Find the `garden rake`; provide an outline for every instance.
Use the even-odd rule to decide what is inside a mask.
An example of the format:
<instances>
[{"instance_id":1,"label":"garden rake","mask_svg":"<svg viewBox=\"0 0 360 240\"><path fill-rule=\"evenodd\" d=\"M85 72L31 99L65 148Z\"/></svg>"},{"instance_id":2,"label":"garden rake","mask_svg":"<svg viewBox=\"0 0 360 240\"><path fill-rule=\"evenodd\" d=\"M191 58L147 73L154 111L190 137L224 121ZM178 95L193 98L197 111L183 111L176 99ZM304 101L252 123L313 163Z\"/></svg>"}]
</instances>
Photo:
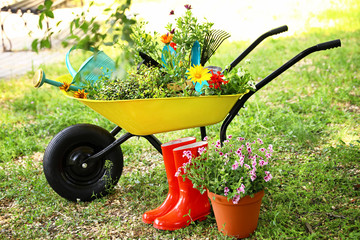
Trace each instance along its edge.
<instances>
[{"instance_id":1,"label":"garden rake","mask_svg":"<svg viewBox=\"0 0 360 240\"><path fill-rule=\"evenodd\" d=\"M231 36L230 34L222 30L212 30L211 32L206 35L203 43L203 47L201 55L200 63L203 67L205 64L219 47L222 43L225 40Z\"/></svg>"}]
</instances>

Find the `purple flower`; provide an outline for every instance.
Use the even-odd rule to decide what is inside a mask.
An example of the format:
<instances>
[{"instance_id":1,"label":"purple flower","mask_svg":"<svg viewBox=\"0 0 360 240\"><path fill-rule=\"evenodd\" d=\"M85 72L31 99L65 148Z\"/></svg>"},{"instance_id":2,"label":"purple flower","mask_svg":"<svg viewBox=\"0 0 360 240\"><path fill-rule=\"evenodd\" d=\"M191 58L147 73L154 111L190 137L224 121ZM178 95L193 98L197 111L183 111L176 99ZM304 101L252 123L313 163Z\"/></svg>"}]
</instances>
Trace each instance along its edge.
<instances>
[{"instance_id":1,"label":"purple flower","mask_svg":"<svg viewBox=\"0 0 360 240\"><path fill-rule=\"evenodd\" d=\"M171 10L169 15L174 15L174 10Z\"/></svg>"},{"instance_id":2,"label":"purple flower","mask_svg":"<svg viewBox=\"0 0 360 240\"><path fill-rule=\"evenodd\" d=\"M191 10L192 9L191 5L187 4L183 6L188 10Z\"/></svg>"},{"instance_id":3,"label":"purple flower","mask_svg":"<svg viewBox=\"0 0 360 240\"><path fill-rule=\"evenodd\" d=\"M175 32L175 28L173 28L170 32L170 34L174 34ZM206 136L204 139L204 140L205 142L207 140L207 138ZM206 138L206 139L206 140L205 139Z\"/></svg>"}]
</instances>

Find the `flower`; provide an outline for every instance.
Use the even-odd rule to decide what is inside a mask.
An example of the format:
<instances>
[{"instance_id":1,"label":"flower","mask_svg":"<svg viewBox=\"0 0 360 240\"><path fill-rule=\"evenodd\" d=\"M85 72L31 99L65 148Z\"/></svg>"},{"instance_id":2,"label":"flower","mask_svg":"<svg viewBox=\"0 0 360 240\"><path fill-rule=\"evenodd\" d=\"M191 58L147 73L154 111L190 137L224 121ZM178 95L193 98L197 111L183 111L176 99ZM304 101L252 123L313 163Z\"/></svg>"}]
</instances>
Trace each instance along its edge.
<instances>
[{"instance_id":1,"label":"flower","mask_svg":"<svg viewBox=\"0 0 360 240\"><path fill-rule=\"evenodd\" d=\"M62 90L66 92L69 91L69 90L71 83L64 81L62 86L59 87L61 91Z\"/></svg>"},{"instance_id":2,"label":"flower","mask_svg":"<svg viewBox=\"0 0 360 240\"><path fill-rule=\"evenodd\" d=\"M204 81L206 81L210 79L211 77L211 75L206 68L205 68L200 65L196 65L198 66L190 67L190 68L186 74L188 74L191 81L195 83L197 82L200 84Z\"/></svg>"},{"instance_id":3,"label":"flower","mask_svg":"<svg viewBox=\"0 0 360 240\"><path fill-rule=\"evenodd\" d=\"M161 41L166 44L169 44L171 41L173 37L173 35L169 33L165 34L161 36Z\"/></svg>"},{"instance_id":4,"label":"flower","mask_svg":"<svg viewBox=\"0 0 360 240\"><path fill-rule=\"evenodd\" d=\"M74 92L74 96L75 98L79 98L86 99L88 94L89 93L86 93L84 89L81 89L80 91L80 89L76 92Z\"/></svg>"},{"instance_id":5,"label":"flower","mask_svg":"<svg viewBox=\"0 0 360 240\"><path fill-rule=\"evenodd\" d=\"M170 45L175 51L176 49L176 43L172 42L171 41Z\"/></svg>"},{"instance_id":6,"label":"flower","mask_svg":"<svg viewBox=\"0 0 360 240\"><path fill-rule=\"evenodd\" d=\"M191 10L192 9L191 5L187 4L183 6L188 10Z\"/></svg>"},{"instance_id":7,"label":"flower","mask_svg":"<svg viewBox=\"0 0 360 240\"><path fill-rule=\"evenodd\" d=\"M243 138L239 138L229 135L222 144L219 140L210 142L205 152L202 152L202 149L198 151L203 153L199 156L195 157L191 160L191 164L185 164L182 168L181 173L193 182L194 186L203 193L207 188L210 192L225 196L231 201L236 204L240 199L246 195L251 195L267 188L271 183L273 177L270 172L271 164L271 159L265 157L269 148L259 141L247 141ZM267 151L260 151L261 147L267 149ZM252 151L247 151L249 147ZM242 139L240 142L238 139Z\"/></svg>"},{"instance_id":8,"label":"flower","mask_svg":"<svg viewBox=\"0 0 360 240\"><path fill-rule=\"evenodd\" d=\"M174 10L171 10L169 15L174 15Z\"/></svg>"},{"instance_id":9,"label":"flower","mask_svg":"<svg viewBox=\"0 0 360 240\"><path fill-rule=\"evenodd\" d=\"M222 75L220 71L217 71L217 73L214 73L212 69L211 71L212 75L209 81L208 80L209 86L210 88L221 89L221 85L227 84L228 82L229 81L224 81L223 79L224 75Z\"/></svg>"}]
</instances>

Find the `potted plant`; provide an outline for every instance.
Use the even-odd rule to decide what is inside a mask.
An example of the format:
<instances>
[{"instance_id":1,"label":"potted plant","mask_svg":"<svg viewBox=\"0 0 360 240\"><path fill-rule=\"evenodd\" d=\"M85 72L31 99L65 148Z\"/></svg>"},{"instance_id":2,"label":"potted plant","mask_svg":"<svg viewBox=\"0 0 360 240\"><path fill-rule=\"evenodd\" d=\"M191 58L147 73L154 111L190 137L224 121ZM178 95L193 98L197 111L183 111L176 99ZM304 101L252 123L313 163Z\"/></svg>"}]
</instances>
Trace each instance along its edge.
<instances>
[{"instance_id":1,"label":"potted plant","mask_svg":"<svg viewBox=\"0 0 360 240\"><path fill-rule=\"evenodd\" d=\"M177 175L181 175L191 180L195 188L199 189L202 193L207 192L211 202L219 231L226 235L241 238L247 237L254 232L257 226L261 203L266 188L271 182L272 176L270 172L271 160L273 149L271 144L266 146L262 140L248 141L240 137L234 139L231 135L221 144L219 140L208 144L208 149L203 148L199 149L200 156L195 158L186 152L184 152L190 161L178 169Z\"/></svg>"}]
</instances>

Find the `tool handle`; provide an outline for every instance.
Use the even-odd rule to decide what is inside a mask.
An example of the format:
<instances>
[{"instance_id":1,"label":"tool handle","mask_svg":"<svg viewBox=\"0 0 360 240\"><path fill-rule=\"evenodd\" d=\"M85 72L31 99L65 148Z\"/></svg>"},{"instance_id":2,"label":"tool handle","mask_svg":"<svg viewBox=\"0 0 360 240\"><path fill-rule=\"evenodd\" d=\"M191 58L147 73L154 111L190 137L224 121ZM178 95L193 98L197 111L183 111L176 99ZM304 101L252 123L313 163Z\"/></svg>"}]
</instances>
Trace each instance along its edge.
<instances>
[{"instance_id":1,"label":"tool handle","mask_svg":"<svg viewBox=\"0 0 360 240\"><path fill-rule=\"evenodd\" d=\"M289 31L288 30L288 26L286 25L279 27L271 30L267 33L269 36L279 34L283 32Z\"/></svg>"},{"instance_id":2,"label":"tool handle","mask_svg":"<svg viewBox=\"0 0 360 240\"><path fill-rule=\"evenodd\" d=\"M341 47L341 43L340 39L336 39L338 40L334 40L322 43L316 45L318 51L322 50L326 50L334 48Z\"/></svg>"}]
</instances>

